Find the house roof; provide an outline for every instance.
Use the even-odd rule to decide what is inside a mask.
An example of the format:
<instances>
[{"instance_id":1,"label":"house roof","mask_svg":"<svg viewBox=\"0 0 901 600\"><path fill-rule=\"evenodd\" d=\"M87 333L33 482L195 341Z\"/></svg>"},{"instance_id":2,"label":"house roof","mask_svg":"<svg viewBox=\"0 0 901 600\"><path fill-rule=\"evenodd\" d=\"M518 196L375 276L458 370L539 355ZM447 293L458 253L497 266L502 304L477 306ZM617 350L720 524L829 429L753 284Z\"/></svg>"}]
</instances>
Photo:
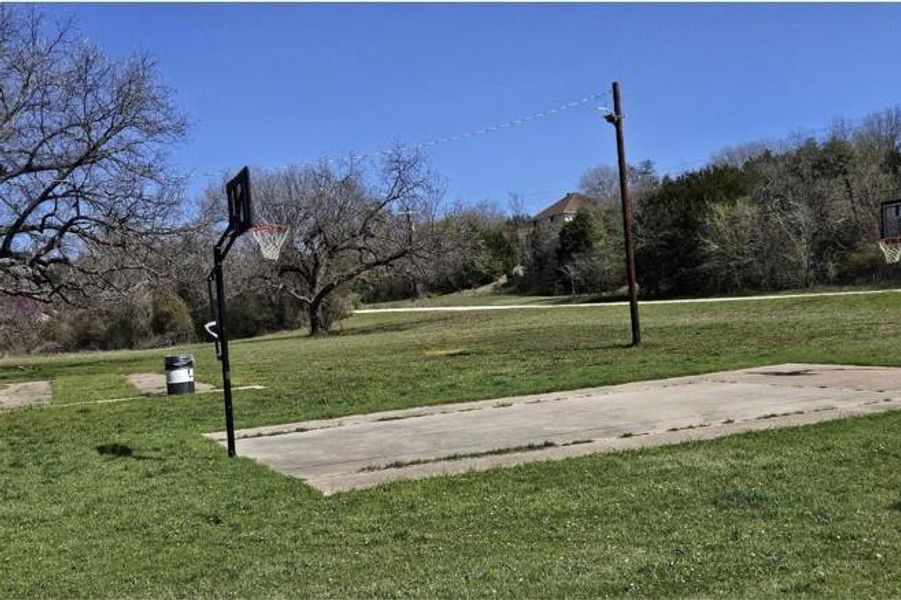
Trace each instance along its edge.
<instances>
[{"instance_id":1,"label":"house roof","mask_svg":"<svg viewBox=\"0 0 901 600\"><path fill-rule=\"evenodd\" d=\"M564 197L546 208L536 215L535 219L538 220L546 219L567 214L574 214L583 206L592 202L592 198L579 193L567 193Z\"/></svg>"}]
</instances>

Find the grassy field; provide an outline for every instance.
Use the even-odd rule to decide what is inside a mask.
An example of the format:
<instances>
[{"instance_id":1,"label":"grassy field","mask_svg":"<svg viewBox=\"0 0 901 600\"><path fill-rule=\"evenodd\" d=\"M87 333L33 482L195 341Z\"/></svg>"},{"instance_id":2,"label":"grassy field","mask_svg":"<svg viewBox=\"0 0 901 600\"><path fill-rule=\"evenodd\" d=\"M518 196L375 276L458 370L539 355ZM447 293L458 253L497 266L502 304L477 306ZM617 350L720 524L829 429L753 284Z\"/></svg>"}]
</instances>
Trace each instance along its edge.
<instances>
[{"instance_id":1,"label":"grassy field","mask_svg":"<svg viewBox=\"0 0 901 600\"><path fill-rule=\"evenodd\" d=\"M515 305L551 305L588 302L594 301L596 297L583 295L569 296L556 296L526 295L501 293L483 294L452 293L441 295L428 296L414 300L409 299L377 303L361 306L361 308L395 308L418 307L477 306Z\"/></svg>"},{"instance_id":2,"label":"grassy field","mask_svg":"<svg viewBox=\"0 0 901 600\"><path fill-rule=\"evenodd\" d=\"M415 300L407 299L363 305L359 308L374 309L389 308L426 307L481 306L500 306L523 305L548 306L587 303L600 303L614 301L623 301L627 300L625 288L615 296L591 294L563 295L550 296L542 295L530 295L504 292L500 292L495 284L447 294L426 296ZM885 289L892 289L897 286L824 286L802 290L804 294L839 292L848 292ZM758 295L763 296L791 295L799 293L796 289L786 291L732 294L732 296L746 297Z\"/></svg>"},{"instance_id":3,"label":"grassy field","mask_svg":"<svg viewBox=\"0 0 901 600\"><path fill-rule=\"evenodd\" d=\"M105 404L83 402L135 394L118 376L162 368L163 350L0 360L0 382L45 378L55 381L52 406L0 415L0 597L41 596L531 596L753 596L798 595L901 596L901 414L890 414L664 448L412 482L324 498L306 486L243 459L231 460L201 433L222 429L221 397L216 394ZM478 313L365 315L347 320L340 335L315 341L292 333L233 344L234 384L264 383L267 390L236 392L237 426L244 427L452 401L462 401L784 362L824 362L901 365L901 297L891 295L645 307L645 345L629 349L627 311L621 307ZM209 346L194 346L199 381L218 382L218 368Z\"/></svg>"}]
</instances>

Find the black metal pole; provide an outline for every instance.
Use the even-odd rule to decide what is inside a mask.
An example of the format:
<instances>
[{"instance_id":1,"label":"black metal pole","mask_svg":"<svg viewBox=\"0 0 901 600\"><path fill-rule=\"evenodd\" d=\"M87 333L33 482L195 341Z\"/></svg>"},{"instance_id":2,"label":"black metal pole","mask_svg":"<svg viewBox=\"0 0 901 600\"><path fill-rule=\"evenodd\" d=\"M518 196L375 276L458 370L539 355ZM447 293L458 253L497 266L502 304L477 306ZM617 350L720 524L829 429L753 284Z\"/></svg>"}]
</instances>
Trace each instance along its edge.
<instances>
[{"instance_id":1,"label":"black metal pole","mask_svg":"<svg viewBox=\"0 0 901 600\"><path fill-rule=\"evenodd\" d=\"M634 252L634 244L632 230L633 210L628 185L628 168L625 155L623 127L623 114L622 110L619 83L613 81L614 114L608 120L615 126L617 148L619 175L625 246L625 253L627 273L632 335L632 346L640 345L641 337Z\"/></svg>"},{"instance_id":2,"label":"black metal pole","mask_svg":"<svg viewBox=\"0 0 901 600\"><path fill-rule=\"evenodd\" d=\"M214 274L216 291L217 313L217 327L216 331L219 348L219 357L222 367L223 385L227 439L228 457L236 456L234 422L228 340L226 306L222 268L222 251L218 244L214 249Z\"/></svg>"}]
</instances>

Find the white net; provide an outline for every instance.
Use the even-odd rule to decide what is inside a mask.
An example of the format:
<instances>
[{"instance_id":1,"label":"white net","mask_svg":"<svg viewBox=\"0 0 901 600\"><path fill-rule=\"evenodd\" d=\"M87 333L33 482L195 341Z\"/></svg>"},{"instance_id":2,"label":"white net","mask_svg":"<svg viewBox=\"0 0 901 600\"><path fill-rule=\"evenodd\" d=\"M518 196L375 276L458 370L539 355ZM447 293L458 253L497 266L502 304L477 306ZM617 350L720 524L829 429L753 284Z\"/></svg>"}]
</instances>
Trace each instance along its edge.
<instances>
[{"instance_id":1,"label":"white net","mask_svg":"<svg viewBox=\"0 0 901 600\"><path fill-rule=\"evenodd\" d=\"M250 233L259 246L263 257L268 260L277 260L280 254L281 249L289 236L290 230L287 226L269 224L261 224L250 229Z\"/></svg>"},{"instance_id":2,"label":"white net","mask_svg":"<svg viewBox=\"0 0 901 600\"><path fill-rule=\"evenodd\" d=\"M886 263L898 263L901 259L901 238L887 238L879 240L879 245L885 257Z\"/></svg>"}]
</instances>

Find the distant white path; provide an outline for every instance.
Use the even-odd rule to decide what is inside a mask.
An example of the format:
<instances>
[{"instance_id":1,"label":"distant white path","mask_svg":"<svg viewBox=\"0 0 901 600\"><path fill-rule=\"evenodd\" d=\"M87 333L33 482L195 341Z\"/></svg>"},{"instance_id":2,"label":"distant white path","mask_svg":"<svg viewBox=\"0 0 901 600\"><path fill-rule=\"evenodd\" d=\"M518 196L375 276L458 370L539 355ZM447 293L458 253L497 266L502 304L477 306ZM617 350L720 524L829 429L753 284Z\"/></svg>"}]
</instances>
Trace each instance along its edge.
<instances>
[{"instance_id":1,"label":"distant white path","mask_svg":"<svg viewBox=\"0 0 901 600\"><path fill-rule=\"evenodd\" d=\"M488 305L471 306L417 307L372 308L355 310L354 314L403 313L408 312L460 312L498 310L564 308L609 307L624 306L629 305L627 301L615 302L544 304ZM687 299L658 300L640 301L640 305L684 304L772 300L813 298L831 296L852 296L901 293L901 289L891 289L887 290L871 290L790 294Z\"/></svg>"}]
</instances>

